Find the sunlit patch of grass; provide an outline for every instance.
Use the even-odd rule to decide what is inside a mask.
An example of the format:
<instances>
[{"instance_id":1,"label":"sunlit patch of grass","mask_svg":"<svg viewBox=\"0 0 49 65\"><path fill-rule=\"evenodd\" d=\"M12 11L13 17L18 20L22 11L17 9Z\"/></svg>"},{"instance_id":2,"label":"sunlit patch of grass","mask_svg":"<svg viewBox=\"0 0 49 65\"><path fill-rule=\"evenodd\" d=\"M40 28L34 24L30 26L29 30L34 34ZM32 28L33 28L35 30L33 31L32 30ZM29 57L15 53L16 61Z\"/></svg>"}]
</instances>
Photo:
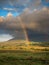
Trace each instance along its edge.
<instances>
[{"instance_id":1,"label":"sunlit patch of grass","mask_svg":"<svg viewBox=\"0 0 49 65\"><path fill-rule=\"evenodd\" d=\"M49 46L47 46L48 44L49 43L45 44L47 43L35 42L31 42L27 43L27 42L23 40L24 41L19 40L19 41L14 40L12 41L4 42L0 43L0 65L48 65L49 63ZM28 45L27 46L27 44L28 44Z\"/></svg>"},{"instance_id":2,"label":"sunlit patch of grass","mask_svg":"<svg viewBox=\"0 0 49 65\"><path fill-rule=\"evenodd\" d=\"M48 42L46 45L46 42L44 47L44 41L43 43L41 42L29 42L29 45L26 41L22 40L16 40L18 41L14 40L12 41L4 42L0 43L0 50L19 50L32 51L49 51L49 46L47 46ZM28 45L27 46L27 44L28 44ZM42 45L43 45L43 46L42 47Z\"/></svg>"}]
</instances>

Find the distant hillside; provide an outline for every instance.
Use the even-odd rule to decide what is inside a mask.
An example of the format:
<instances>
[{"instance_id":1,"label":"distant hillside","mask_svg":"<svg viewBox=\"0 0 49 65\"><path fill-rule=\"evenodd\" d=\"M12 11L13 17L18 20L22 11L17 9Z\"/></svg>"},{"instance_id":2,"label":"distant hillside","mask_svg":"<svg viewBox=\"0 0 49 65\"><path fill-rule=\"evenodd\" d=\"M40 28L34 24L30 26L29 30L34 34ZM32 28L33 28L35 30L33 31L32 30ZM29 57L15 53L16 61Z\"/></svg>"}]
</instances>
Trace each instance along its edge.
<instances>
[{"instance_id":1,"label":"distant hillside","mask_svg":"<svg viewBox=\"0 0 49 65\"><path fill-rule=\"evenodd\" d=\"M0 50L19 50L32 51L36 51L36 50L40 52L41 51L46 51L44 50L49 51L49 42L32 42L34 41L30 42L29 41L29 45L26 41L22 40L12 40L14 41L1 42L0 43Z\"/></svg>"}]
</instances>

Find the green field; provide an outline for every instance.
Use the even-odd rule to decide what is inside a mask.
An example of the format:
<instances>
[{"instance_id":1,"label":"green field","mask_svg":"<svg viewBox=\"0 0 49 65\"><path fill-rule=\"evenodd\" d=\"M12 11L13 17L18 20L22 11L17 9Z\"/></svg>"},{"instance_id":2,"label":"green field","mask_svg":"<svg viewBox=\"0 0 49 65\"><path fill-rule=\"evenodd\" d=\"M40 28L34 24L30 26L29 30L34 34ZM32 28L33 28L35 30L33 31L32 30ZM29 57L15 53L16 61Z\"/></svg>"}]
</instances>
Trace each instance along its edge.
<instances>
[{"instance_id":1,"label":"green field","mask_svg":"<svg viewBox=\"0 0 49 65\"><path fill-rule=\"evenodd\" d=\"M0 65L49 65L49 43L47 42L30 42L28 46L27 43L24 41L9 41L7 42L3 42L1 43L0 41Z\"/></svg>"},{"instance_id":2,"label":"green field","mask_svg":"<svg viewBox=\"0 0 49 65\"><path fill-rule=\"evenodd\" d=\"M11 52L7 51L9 52L3 52L5 53L1 52L0 53L0 65L49 65L49 52L36 52L32 53L34 52L21 51L17 51L13 52L15 51Z\"/></svg>"}]
</instances>

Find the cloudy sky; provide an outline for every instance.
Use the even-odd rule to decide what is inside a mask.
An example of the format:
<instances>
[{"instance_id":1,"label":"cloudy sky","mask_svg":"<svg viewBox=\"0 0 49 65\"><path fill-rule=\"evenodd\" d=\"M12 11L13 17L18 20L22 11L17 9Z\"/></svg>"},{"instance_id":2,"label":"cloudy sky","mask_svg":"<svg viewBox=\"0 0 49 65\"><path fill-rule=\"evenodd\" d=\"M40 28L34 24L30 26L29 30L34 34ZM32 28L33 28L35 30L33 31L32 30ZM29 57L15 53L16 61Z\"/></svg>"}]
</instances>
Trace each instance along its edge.
<instances>
[{"instance_id":1,"label":"cloudy sky","mask_svg":"<svg viewBox=\"0 0 49 65\"><path fill-rule=\"evenodd\" d=\"M25 8L29 8L31 10L38 8L40 8L44 6L45 6L49 7L49 0L0 0L0 16L6 16L8 12L12 12L13 15L16 16L22 13Z\"/></svg>"},{"instance_id":2,"label":"cloudy sky","mask_svg":"<svg viewBox=\"0 0 49 65\"><path fill-rule=\"evenodd\" d=\"M26 27L30 29L30 28L35 31L40 32L46 34L44 33L48 34L49 32L49 0L0 0L0 41L3 42L1 41L6 41L13 38L21 38L21 34L23 39L24 35L22 30L21 32L21 26L18 19L16 18L20 16L22 18L21 22L23 20L26 25Z\"/></svg>"}]
</instances>

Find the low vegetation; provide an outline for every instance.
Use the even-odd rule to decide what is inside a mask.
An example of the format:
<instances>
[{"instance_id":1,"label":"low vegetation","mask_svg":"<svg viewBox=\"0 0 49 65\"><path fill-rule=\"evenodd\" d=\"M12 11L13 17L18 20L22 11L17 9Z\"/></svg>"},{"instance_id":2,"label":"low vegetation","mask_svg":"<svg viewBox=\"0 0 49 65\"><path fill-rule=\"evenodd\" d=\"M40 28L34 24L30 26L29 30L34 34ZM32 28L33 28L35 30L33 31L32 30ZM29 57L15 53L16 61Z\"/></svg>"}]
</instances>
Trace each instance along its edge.
<instances>
[{"instance_id":1,"label":"low vegetation","mask_svg":"<svg viewBox=\"0 0 49 65\"><path fill-rule=\"evenodd\" d=\"M0 65L49 65L49 43L47 42L29 42L28 46L25 41L17 41L13 40L15 41L2 42L2 44L0 41Z\"/></svg>"},{"instance_id":2,"label":"low vegetation","mask_svg":"<svg viewBox=\"0 0 49 65\"><path fill-rule=\"evenodd\" d=\"M29 42L28 46L26 43L27 42L23 40L23 41L18 40L20 41L12 40L14 41L3 42L1 43L0 41L0 50L19 50L32 51L49 51L49 43L47 42Z\"/></svg>"},{"instance_id":3,"label":"low vegetation","mask_svg":"<svg viewBox=\"0 0 49 65\"><path fill-rule=\"evenodd\" d=\"M7 53L3 52L1 53L0 51L0 65L49 65L49 52L39 52L41 53L37 52L39 53L35 52L34 53L32 52L21 51L18 51L14 52L10 53L12 52L5 52Z\"/></svg>"}]
</instances>

